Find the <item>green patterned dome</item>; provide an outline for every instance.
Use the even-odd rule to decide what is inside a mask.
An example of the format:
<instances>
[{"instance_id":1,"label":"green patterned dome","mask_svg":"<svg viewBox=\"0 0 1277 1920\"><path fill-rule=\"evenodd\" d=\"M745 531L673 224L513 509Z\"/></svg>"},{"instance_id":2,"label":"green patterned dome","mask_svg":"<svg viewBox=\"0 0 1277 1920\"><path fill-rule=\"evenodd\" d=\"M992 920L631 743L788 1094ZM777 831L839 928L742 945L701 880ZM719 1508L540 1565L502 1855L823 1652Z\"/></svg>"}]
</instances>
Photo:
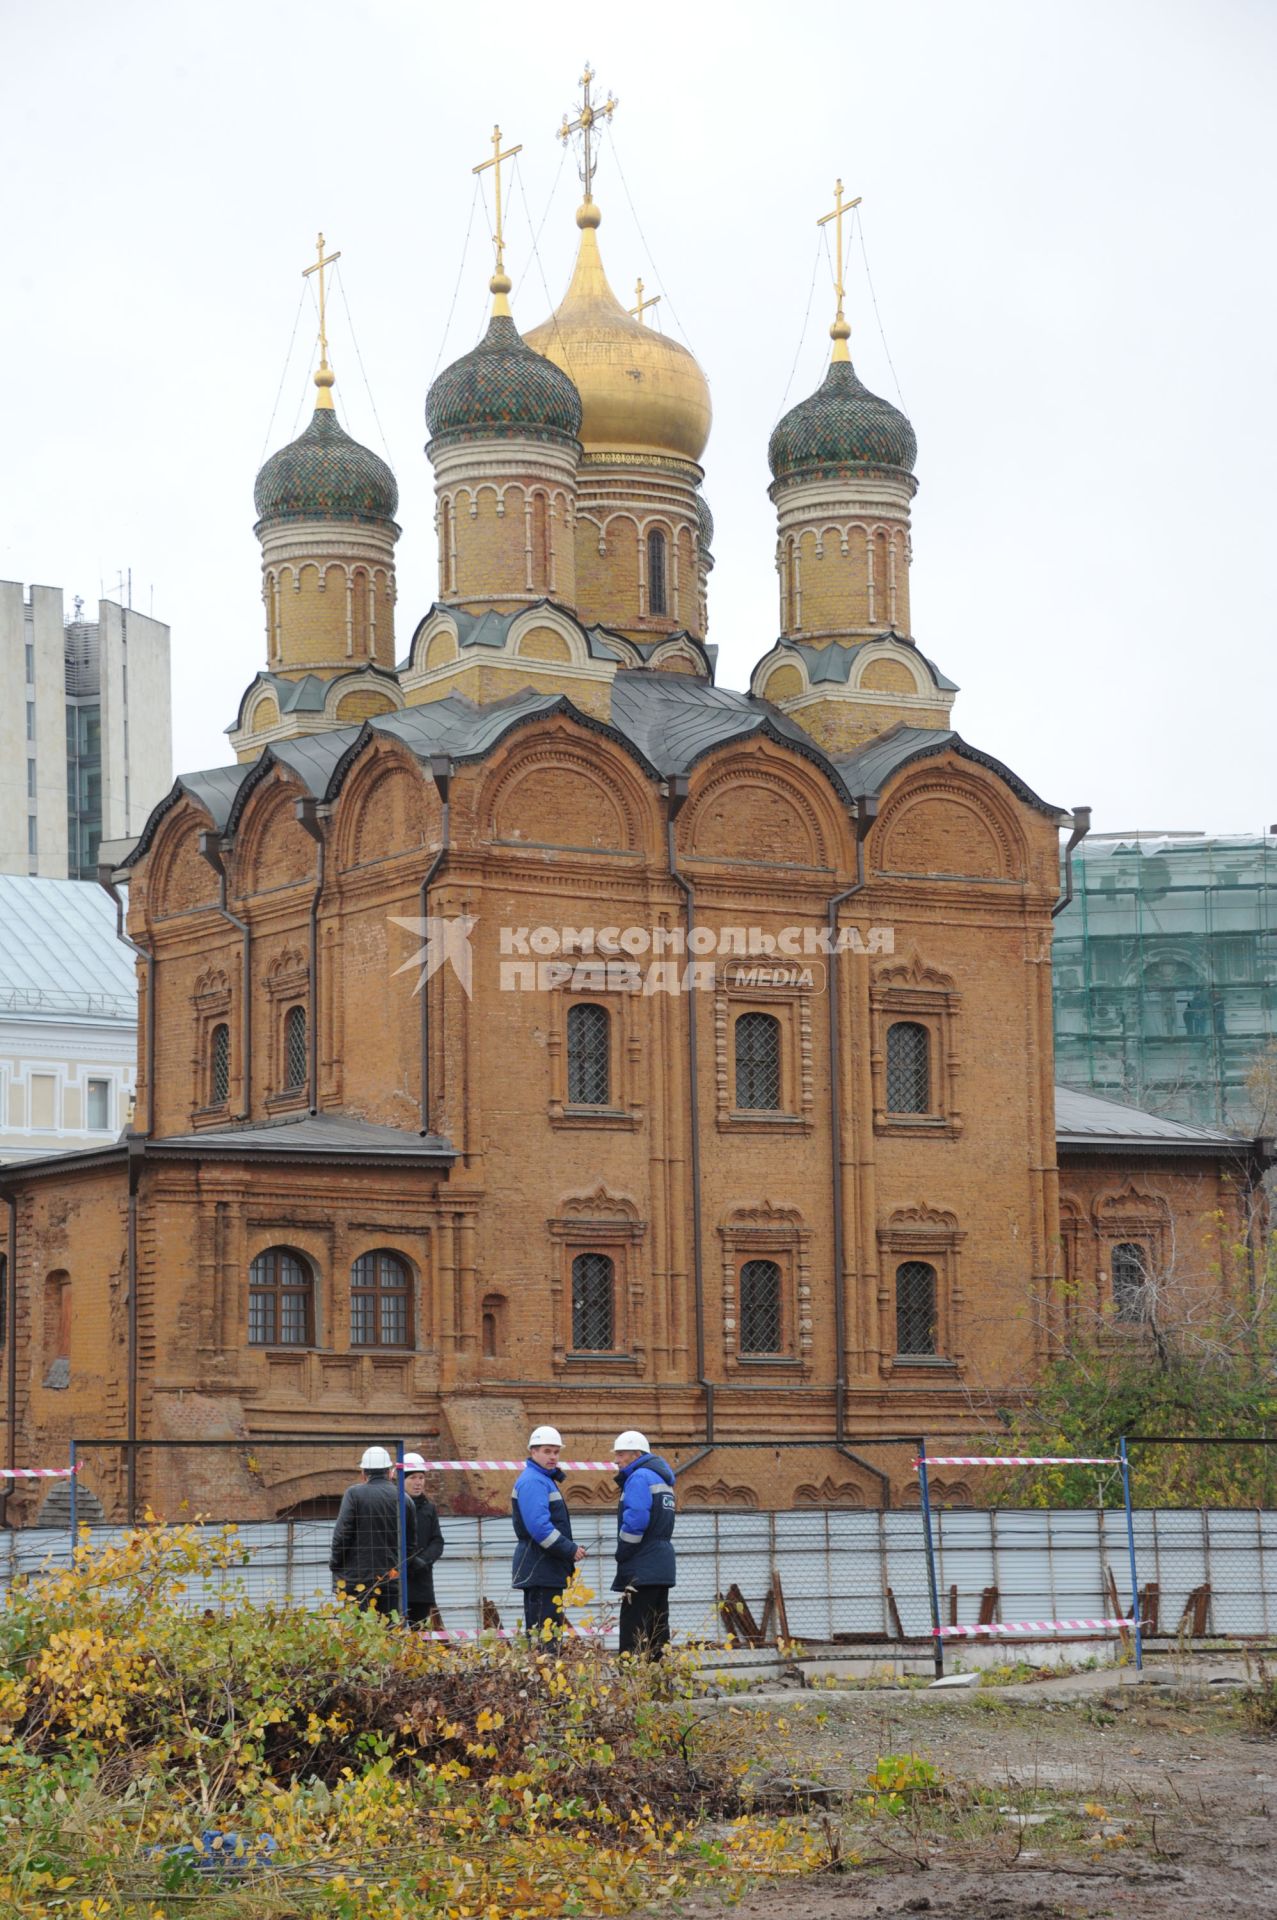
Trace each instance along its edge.
<instances>
[{"instance_id":1,"label":"green patterned dome","mask_svg":"<svg viewBox=\"0 0 1277 1920\"><path fill-rule=\"evenodd\" d=\"M774 428L767 453L774 478L780 480L806 473L830 476L850 467L883 466L912 471L917 455L916 436L905 414L864 387L849 360L835 360L818 391L789 411Z\"/></svg>"},{"instance_id":2,"label":"green patterned dome","mask_svg":"<svg viewBox=\"0 0 1277 1920\"><path fill-rule=\"evenodd\" d=\"M426 400L426 423L432 442L456 436L528 437L573 442L580 438L581 401L574 383L558 366L526 345L509 316L494 315L483 340L469 353L445 369L433 383Z\"/></svg>"},{"instance_id":3,"label":"green patterned dome","mask_svg":"<svg viewBox=\"0 0 1277 1920\"><path fill-rule=\"evenodd\" d=\"M698 526L700 547L702 554L707 555L711 552L714 533L714 522L712 513L706 500L698 490L695 497L695 508Z\"/></svg>"},{"instance_id":4,"label":"green patterned dome","mask_svg":"<svg viewBox=\"0 0 1277 1920\"><path fill-rule=\"evenodd\" d=\"M319 405L303 435L271 456L256 476L255 503L259 521L327 519L361 522L392 522L398 506L397 484L388 464L345 434L332 407Z\"/></svg>"}]
</instances>

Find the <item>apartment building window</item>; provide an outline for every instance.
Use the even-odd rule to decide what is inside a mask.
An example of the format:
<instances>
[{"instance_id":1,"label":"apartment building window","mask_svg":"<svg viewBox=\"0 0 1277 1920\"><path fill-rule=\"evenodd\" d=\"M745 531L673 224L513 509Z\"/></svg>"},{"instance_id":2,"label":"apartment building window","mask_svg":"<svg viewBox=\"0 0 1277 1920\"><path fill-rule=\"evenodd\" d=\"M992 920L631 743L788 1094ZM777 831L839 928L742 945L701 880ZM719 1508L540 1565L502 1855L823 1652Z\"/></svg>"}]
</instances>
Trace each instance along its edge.
<instances>
[{"instance_id":1,"label":"apartment building window","mask_svg":"<svg viewBox=\"0 0 1277 1920\"><path fill-rule=\"evenodd\" d=\"M29 799L35 800L37 796L36 762L34 758L29 758L27 762L27 794Z\"/></svg>"},{"instance_id":2,"label":"apartment building window","mask_svg":"<svg viewBox=\"0 0 1277 1920\"><path fill-rule=\"evenodd\" d=\"M27 821L28 853L33 859L38 853L38 826L36 814L29 814Z\"/></svg>"},{"instance_id":3,"label":"apartment building window","mask_svg":"<svg viewBox=\"0 0 1277 1920\"><path fill-rule=\"evenodd\" d=\"M34 655L34 645L28 641L25 646L25 677L27 685L34 685L35 678Z\"/></svg>"},{"instance_id":4,"label":"apartment building window","mask_svg":"<svg viewBox=\"0 0 1277 1920\"><path fill-rule=\"evenodd\" d=\"M89 1130L104 1131L110 1127L110 1080L90 1077L87 1084L87 1126Z\"/></svg>"},{"instance_id":5,"label":"apartment building window","mask_svg":"<svg viewBox=\"0 0 1277 1920\"><path fill-rule=\"evenodd\" d=\"M28 742L33 742L36 736L35 731L35 705L33 700L29 698L26 704L26 738Z\"/></svg>"}]
</instances>

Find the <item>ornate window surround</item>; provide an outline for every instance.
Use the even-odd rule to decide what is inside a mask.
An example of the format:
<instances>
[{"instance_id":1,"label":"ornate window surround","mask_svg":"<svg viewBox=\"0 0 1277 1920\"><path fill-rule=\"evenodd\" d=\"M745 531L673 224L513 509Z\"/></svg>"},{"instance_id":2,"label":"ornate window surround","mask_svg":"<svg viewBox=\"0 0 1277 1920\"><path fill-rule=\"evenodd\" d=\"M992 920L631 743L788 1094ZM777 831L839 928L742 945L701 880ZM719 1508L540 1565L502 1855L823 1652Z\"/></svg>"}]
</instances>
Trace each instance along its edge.
<instances>
[{"instance_id":1,"label":"ornate window surround","mask_svg":"<svg viewBox=\"0 0 1277 1920\"><path fill-rule=\"evenodd\" d=\"M309 969L303 955L295 949L285 948L272 961L263 980L269 1008L266 1107L271 1113L306 1106L309 1096L309 1086L284 1087L286 1048L285 1026L287 1015L292 1006L300 1005L310 1021Z\"/></svg>"},{"instance_id":2,"label":"ornate window surround","mask_svg":"<svg viewBox=\"0 0 1277 1920\"><path fill-rule=\"evenodd\" d=\"M224 1124L230 1115L230 1095L234 1088L238 1065L232 1019L232 991L226 976L220 968L211 967L196 980L192 1001L195 1012L192 1072L194 1100L191 1116L192 1125L198 1128ZM213 1099L212 1035L218 1025L227 1025L230 1042L229 1084L227 1100L218 1102Z\"/></svg>"},{"instance_id":3,"label":"ornate window surround","mask_svg":"<svg viewBox=\"0 0 1277 1920\"><path fill-rule=\"evenodd\" d=\"M722 1332L724 1362L729 1373L759 1369L781 1369L807 1377L811 1371L813 1337L811 1270L812 1233L797 1208L778 1206L766 1199L757 1204L732 1207L718 1228L721 1244ZM781 1275L781 1350L774 1354L741 1354L738 1344L741 1269L751 1259L768 1259L778 1265Z\"/></svg>"},{"instance_id":4,"label":"ornate window surround","mask_svg":"<svg viewBox=\"0 0 1277 1920\"><path fill-rule=\"evenodd\" d=\"M551 1277L552 1367L561 1374L584 1366L637 1373L645 1371L646 1348L642 1333L645 1287L641 1249L648 1225L631 1199L612 1193L602 1183L591 1192L567 1196L561 1203L559 1215L546 1221L554 1249ZM613 1350L578 1353L572 1349L572 1262L577 1255L592 1252L604 1254L612 1260L614 1272Z\"/></svg>"},{"instance_id":5,"label":"ornate window surround","mask_svg":"<svg viewBox=\"0 0 1277 1920\"><path fill-rule=\"evenodd\" d=\"M871 1064L875 1134L910 1137L930 1133L955 1138L964 1130L957 1092L962 1068L956 1045L958 1017L963 999L951 976L922 962L916 950L907 958L876 967L870 989L872 1032ZM887 1110L886 1065L888 1028L901 1020L923 1026L929 1035L930 1113L893 1114Z\"/></svg>"},{"instance_id":6,"label":"ornate window surround","mask_svg":"<svg viewBox=\"0 0 1277 1920\"><path fill-rule=\"evenodd\" d=\"M1172 1249L1170 1216L1166 1201L1160 1196L1139 1188L1129 1181L1120 1189L1111 1189L1096 1196L1092 1206L1092 1222L1096 1238L1096 1304L1107 1331L1122 1338L1141 1331L1143 1322L1121 1318L1117 1311L1112 1278L1112 1258L1117 1245L1137 1245L1144 1255L1146 1274L1152 1278L1166 1273Z\"/></svg>"},{"instance_id":7,"label":"ornate window surround","mask_svg":"<svg viewBox=\"0 0 1277 1920\"><path fill-rule=\"evenodd\" d=\"M773 988L755 982L737 983L736 968L784 965L776 955L754 954L718 967L714 1004L716 1125L720 1131L811 1134L814 1124L812 988L790 984ZM779 1020L781 1031L781 1108L774 1112L735 1107L736 1020L748 1012L764 1012Z\"/></svg>"},{"instance_id":8,"label":"ornate window surround","mask_svg":"<svg viewBox=\"0 0 1277 1920\"><path fill-rule=\"evenodd\" d=\"M884 1377L940 1369L960 1374L965 1366L963 1312L964 1302L960 1270L960 1248L966 1237L953 1213L922 1203L894 1210L886 1224L878 1228L879 1266L878 1303L880 1335L880 1371ZM890 1350L895 1344L896 1267L910 1259L928 1263L936 1272L935 1355L899 1355Z\"/></svg>"},{"instance_id":9,"label":"ornate window surround","mask_svg":"<svg viewBox=\"0 0 1277 1920\"><path fill-rule=\"evenodd\" d=\"M573 992L567 984L547 994L549 1020L546 1047L549 1070L548 1116L552 1126L559 1129L636 1130L643 1122L640 1071L643 1049L633 995L622 992ZM596 1004L609 1014L609 1105L601 1107L571 1105L568 1099L567 1041L567 1015L572 1005ZM605 974L606 962L599 961L600 974Z\"/></svg>"}]
</instances>

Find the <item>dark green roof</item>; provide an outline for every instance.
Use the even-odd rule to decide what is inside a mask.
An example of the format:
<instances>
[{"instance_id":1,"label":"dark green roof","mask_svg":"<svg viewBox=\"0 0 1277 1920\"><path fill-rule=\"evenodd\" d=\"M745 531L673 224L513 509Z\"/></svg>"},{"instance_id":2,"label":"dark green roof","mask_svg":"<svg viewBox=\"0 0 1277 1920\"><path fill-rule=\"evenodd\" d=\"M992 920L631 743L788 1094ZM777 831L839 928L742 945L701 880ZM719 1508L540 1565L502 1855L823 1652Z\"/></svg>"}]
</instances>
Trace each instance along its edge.
<instances>
[{"instance_id":1,"label":"dark green roof","mask_svg":"<svg viewBox=\"0 0 1277 1920\"><path fill-rule=\"evenodd\" d=\"M494 316L481 343L443 371L430 387L426 403L426 423L432 442L456 435L481 435L501 438L528 437L576 441L581 427L581 401L574 383L558 366L526 345L509 316Z\"/></svg>"},{"instance_id":2,"label":"dark green roof","mask_svg":"<svg viewBox=\"0 0 1277 1920\"><path fill-rule=\"evenodd\" d=\"M695 507L702 554L707 555L711 554L714 532L714 519L708 504L702 493L698 490L695 497Z\"/></svg>"},{"instance_id":3,"label":"dark green roof","mask_svg":"<svg viewBox=\"0 0 1277 1920\"><path fill-rule=\"evenodd\" d=\"M845 469L868 466L888 466L912 472L917 453L916 435L906 416L891 404L870 392L860 381L850 361L834 361L818 391L789 411L774 428L767 453L774 478L779 480L805 473L834 477Z\"/></svg>"},{"instance_id":4,"label":"dark green roof","mask_svg":"<svg viewBox=\"0 0 1277 1920\"><path fill-rule=\"evenodd\" d=\"M387 464L344 432L333 409L317 407L309 426L300 437L271 456L256 477L255 502L259 522L324 519L361 522L392 522L398 506L397 482Z\"/></svg>"}]
</instances>

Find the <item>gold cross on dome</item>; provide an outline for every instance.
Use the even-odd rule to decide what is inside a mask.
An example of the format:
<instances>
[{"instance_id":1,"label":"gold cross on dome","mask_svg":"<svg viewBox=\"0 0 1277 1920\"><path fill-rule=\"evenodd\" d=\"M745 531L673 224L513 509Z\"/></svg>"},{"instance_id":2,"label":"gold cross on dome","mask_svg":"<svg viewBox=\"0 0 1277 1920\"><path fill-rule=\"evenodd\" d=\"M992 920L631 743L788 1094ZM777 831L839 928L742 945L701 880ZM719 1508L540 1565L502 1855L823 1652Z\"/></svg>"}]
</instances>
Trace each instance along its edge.
<instances>
[{"instance_id":1,"label":"gold cross on dome","mask_svg":"<svg viewBox=\"0 0 1277 1920\"><path fill-rule=\"evenodd\" d=\"M595 75L588 63L581 78L582 99L575 119L569 121L566 113L556 136L566 145L573 133L580 132L583 136L584 162L582 173L585 201L592 199L592 182L595 166L592 141L594 130L601 120L610 120L619 101L609 92L606 102L596 105L591 101L591 87Z\"/></svg>"},{"instance_id":2,"label":"gold cross on dome","mask_svg":"<svg viewBox=\"0 0 1277 1920\"><path fill-rule=\"evenodd\" d=\"M333 384L333 377L327 359L325 268L335 263L341 256L339 250L326 257L324 251L325 243L324 234L319 232L316 243L317 255L316 263L303 270L303 278L318 273L319 334L320 366L314 380L320 391L317 406L331 408L333 404L330 390Z\"/></svg>"},{"instance_id":3,"label":"gold cross on dome","mask_svg":"<svg viewBox=\"0 0 1277 1920\"><path fill-rule=\"evenodd\" d=\"M494 170L495 192L495 214L494 237L496 274L504 275L504 248L501 167L503 162L511 159L523 149L520 143L502 152L501 147L502 134L499 125L495 125L491 139L493 156L471 169L476 176L490 168Z\"/></svg>"},{"instance_id":4,"label":"gold cross on dome","mask_svg":"<svg viewBox=\"0 0 1277 1920\"><path fill-rule=\"evenodd\" d=\"M835 209L818 220L818 227L822 227L832 221L836 223L836 278L835 283L837 307L835 320L830 330L834 340L833 359L846 360L850 358L846 343L851 332L844 315L845 286L844 279L843 218L861 204L861 195L844 202L842 180L837 179L835 189Z\"/></svg>"},{"instance_id":5,"label":"gold cross on dome","mask_svg":"<svg viewBox=\"0 0 1277 1920\"><path fill-rule=\"evenodd\" d=\"M643 325L648 324L642 319L645 310L659 304L661 299L660 295L648 299L644 299L644 282L640 277L636 282L635 294L637 305L628 310L631 317L637 317Z\"/></svg>"}]
</instances>

